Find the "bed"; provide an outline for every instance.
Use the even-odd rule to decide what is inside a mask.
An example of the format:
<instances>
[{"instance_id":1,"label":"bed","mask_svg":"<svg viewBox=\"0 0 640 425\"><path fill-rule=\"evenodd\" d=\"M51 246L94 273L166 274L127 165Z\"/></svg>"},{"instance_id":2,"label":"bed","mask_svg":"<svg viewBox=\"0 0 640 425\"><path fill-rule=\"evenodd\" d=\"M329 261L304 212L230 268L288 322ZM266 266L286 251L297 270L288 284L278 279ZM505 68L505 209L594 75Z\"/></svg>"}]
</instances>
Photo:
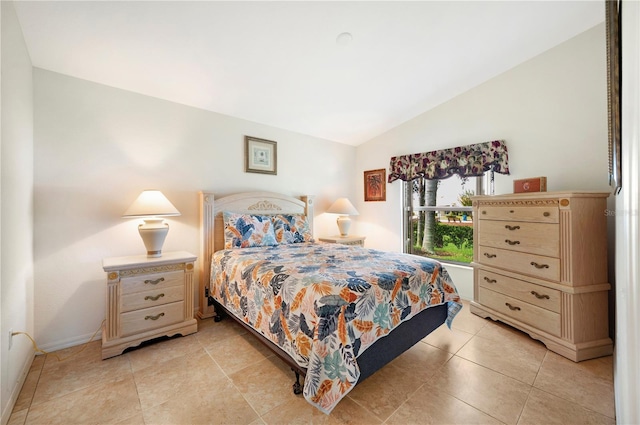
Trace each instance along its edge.
<instances>
[{"instance_id":1,"label":"bed","mask_svg":"<svg viewBox=\"0 0 640 425\"><path fill-rule=\"evenodd\" d=\"M212 192L201 192L201 263L200 318L227 316L240 323L291 367L295 374L294 393L303 393L308 402L328 414L353 387L412 346L444 323L449 325L461 307L455 287L441 263L423 257L382 251L347 245L318 243L313 240L313 198L306 196L298 198L270 192L247 192L215 199ZM300 382L300 376L304 376L304 388Z\"/></svg>"}]
</instances>

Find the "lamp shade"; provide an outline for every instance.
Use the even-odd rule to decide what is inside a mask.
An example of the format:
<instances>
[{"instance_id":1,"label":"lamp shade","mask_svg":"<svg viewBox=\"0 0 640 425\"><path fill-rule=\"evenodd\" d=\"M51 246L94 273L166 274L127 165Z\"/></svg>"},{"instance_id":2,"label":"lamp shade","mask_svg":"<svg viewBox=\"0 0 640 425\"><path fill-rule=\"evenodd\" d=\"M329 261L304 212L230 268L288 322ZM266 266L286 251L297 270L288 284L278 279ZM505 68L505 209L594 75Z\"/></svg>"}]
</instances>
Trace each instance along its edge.
<instances>
[{"instance_id":1,"label":"lamp shade","mask_svg":"<svg viewBox=\"0 0 640 425\"><path fill-rule=\"evenodd\" d=\"M339 198L331 205L327 211L328 213L332 213L344 215L360 215L356 209L350 201L346 198Z\"/></svg>"},{"instance_id":2,"label":"lamp shade","mask_svg":"<svg viewBox=\"0 0 640 425\"><path fill-rule=\"evenodd\" d=\"M122 218L149 217L174 216L179 216L180 212L175 207L159 190L144 190L124 213Z\"/></svg>"},{"instance_id":3,"label":"lamp shade","mask_svg":"<svg viewBox=\"0 0 640 425\"><path fill-rule=\"evenodd\" d=\"M123 213L123 218L142 218L145 223L138 226L138 230L147 250L147 257L160 257L162 254L162 247L170 226L160 217L171 216L179 216L180 212L175 207L159 190L144 190L128 209Z\"/></svg>"}]
</instances>

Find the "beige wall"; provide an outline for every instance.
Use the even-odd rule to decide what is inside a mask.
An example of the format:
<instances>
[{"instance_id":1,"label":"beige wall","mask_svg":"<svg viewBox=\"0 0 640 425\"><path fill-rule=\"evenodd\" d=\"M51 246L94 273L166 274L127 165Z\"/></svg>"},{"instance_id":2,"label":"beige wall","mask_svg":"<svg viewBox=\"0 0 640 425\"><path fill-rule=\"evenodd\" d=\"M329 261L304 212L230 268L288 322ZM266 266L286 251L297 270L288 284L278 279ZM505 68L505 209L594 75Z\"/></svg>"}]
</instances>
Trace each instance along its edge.
<instances>
[{"instance_id":1,"label":"beige wall","mask_svg":"<svg viewBox=\"0 0 640 425\"><path fill-rule=\"evenodd\" d=\"M197 192L210 189L220 195L249 190L272 190L295 196L307 194L316 196L315 234L335 233L333 217L323 213L336 197L352 195L351 175L355 158L355 147L319 139L85 81L36 68L34 72L35 110L35 277L36 338L44 349L75 345L88 339L99 326L104 317L105 277L102 267L103 257L143 254L145 250L137 231L138 220L122 219L122 214L143 189L160 189L183 215L166 219L171 227L163 250L187 250L198 255L199 245ZM244 134L278 142L278 176L244 172Z\"/></svg>"},{"instance_id":2,"label":"beige wall","mask_svg":"<svg viewBox=\"0 0 640 425\"><path fill-rule=\"evenodd\" d=\"M547 176L548 190L596 190L609 191L607 176L607 117L605 27L601 24L441 105L358 147L356 166L358 177L355 188L359 202L356 206L361 214L355 231L367 235L367 243L371 247L398 251L402 250L401 229L401 183L397 181L387 185L387 202L363 202L362 171L388 167L390 157L504 138L509 150L511 176L496 175L496 194L511 193L513 179L540 176ZM465 298L472 296L470 273L456 267L454 279Z\"/></svg>"},{"instance_id":3,"label":"beige wall","mask_svg":"<svg viewBox=\"0 0 640 425\"><path fill-rule=\"evenodd\" d=\"M32 67L12 2L1 1L1 157L0 219L1 244L0 251L0 304L1 323L0 354L1 408L3 424L7 421L25 375L33 358L33 351L30 341L23 335L13 337L11 350L9 347L9 330L33 333L33 120L33 100Z\"/></svg>"}]
</instances>

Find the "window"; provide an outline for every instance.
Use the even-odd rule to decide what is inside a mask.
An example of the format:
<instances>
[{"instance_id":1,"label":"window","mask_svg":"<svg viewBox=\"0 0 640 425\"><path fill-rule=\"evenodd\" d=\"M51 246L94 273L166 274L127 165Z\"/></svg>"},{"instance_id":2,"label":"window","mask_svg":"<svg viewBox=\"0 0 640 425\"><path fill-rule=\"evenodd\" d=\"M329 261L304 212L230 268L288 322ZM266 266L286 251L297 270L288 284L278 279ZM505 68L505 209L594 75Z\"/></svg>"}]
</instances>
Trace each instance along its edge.
<instances>
[{"instance_id":1,"label":"window","mask_svg":"<svg viewBox=\"0 0 640 425\"><path fill-rule=\"evenodd\" d=\"M502 139L493 141L426 152L391 157L390 162L388 183L398 180L403 181L404 198L403 202L404 252L439 258L446 262L470 263L472 259L473 245L473 222L472 211L469 197L475 194L493 193L493 181L495 173L509 175L507 147ZM452 189L444 189L446 181L457 178L459 183ZM489 191L483 190L484 177L489 172ZM443 203L439 203L439 193L445 195ZM475 184L475 189L467 188Z\"/></svg>"},{"instance_id":2,"label":"window","mask_svg":"<svg viewBox=\"0 0 640 425\"><path fill-rule=\"evenodd\" d=\"M473 253L473 220L470 196L485 193L483 177L462 177L455 175L446 179L440 179L428 180L422 177L403 182L404 188L404 219L403 226L405 233L405 252L435 258L445 262L468 264L472 261Z\"/></svg>"}]
</instances>

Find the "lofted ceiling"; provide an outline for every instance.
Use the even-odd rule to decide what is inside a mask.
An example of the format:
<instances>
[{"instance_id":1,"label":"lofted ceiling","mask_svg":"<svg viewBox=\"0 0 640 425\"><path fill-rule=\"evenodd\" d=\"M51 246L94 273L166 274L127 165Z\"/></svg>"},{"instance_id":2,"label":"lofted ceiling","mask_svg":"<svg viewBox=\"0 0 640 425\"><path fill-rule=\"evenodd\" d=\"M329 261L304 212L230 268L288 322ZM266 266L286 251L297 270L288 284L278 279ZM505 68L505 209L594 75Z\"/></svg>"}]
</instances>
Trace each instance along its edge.
<instances>
[{"instance_id":1,"label":"lofted ceiling","mask_svg":"<svg viewBox=\"0 0 640 425\"><path fill-rule=\"evenodd\" d=\"M244 1L16 1L15 6L33 66L94 82L346 144L358 145L604 21L604 1L389 1L252 2ZM351 34L351 39L341 36L345 31Z\"/></svg>"}]
</instances>

